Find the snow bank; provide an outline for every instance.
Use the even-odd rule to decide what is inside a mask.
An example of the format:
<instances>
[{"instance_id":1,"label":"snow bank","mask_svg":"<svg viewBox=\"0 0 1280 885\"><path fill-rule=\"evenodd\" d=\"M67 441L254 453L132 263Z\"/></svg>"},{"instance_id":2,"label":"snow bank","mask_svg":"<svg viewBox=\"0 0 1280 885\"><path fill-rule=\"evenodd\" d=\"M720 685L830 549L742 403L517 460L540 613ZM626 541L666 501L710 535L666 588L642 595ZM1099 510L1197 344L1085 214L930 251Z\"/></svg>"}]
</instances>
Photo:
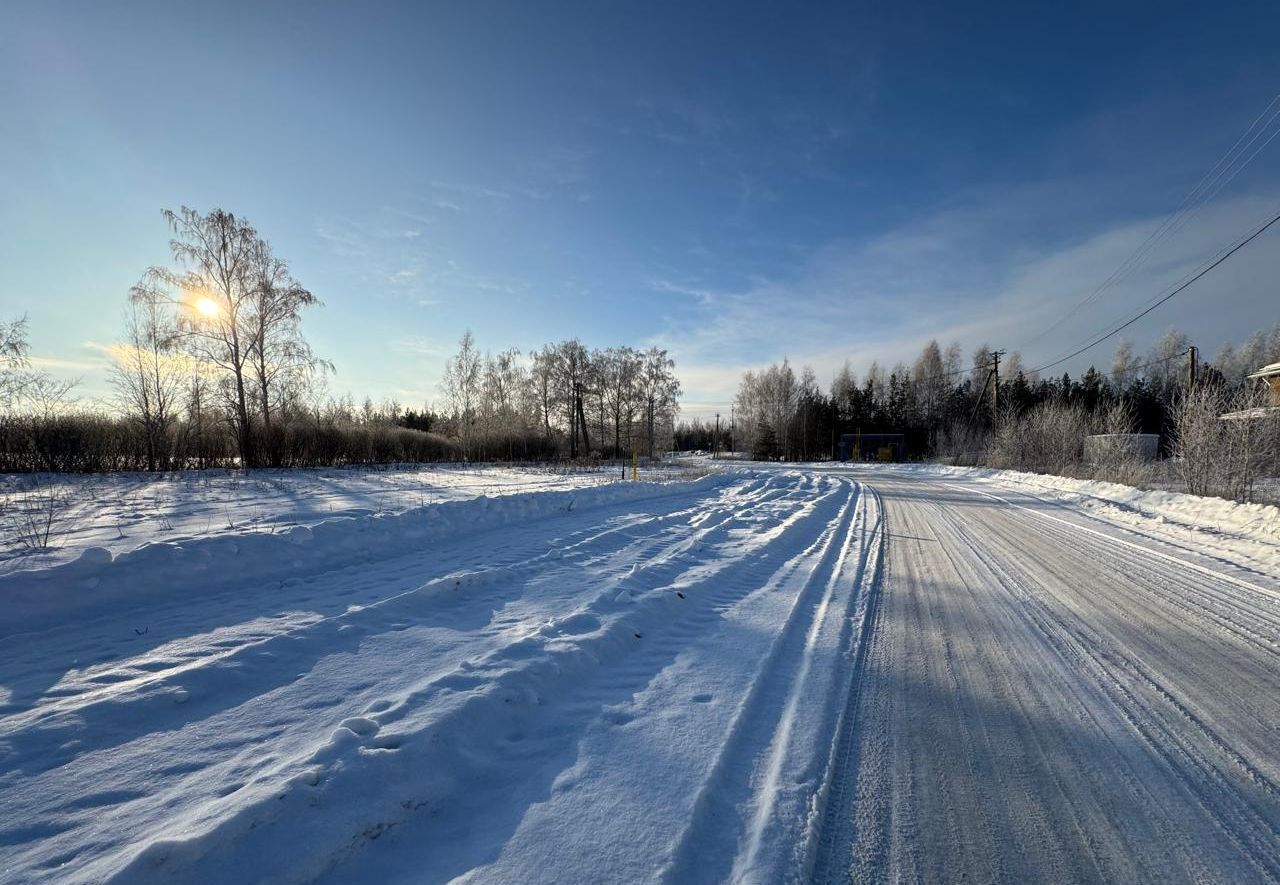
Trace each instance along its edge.
<instances>
[{"instance_id":1,"label":"snow bank","mask_svg":"<svg viewBox=\"0 0 1280 885\"><path fill-rule=\"evenodd\" d=\"M408 553L461 533L483 531L587 508L641 501L715 488L732 481L727 475L711 475L688 483L617 483L578 490L530 492L434 504L390 514L339 517L280 531L228 534L173 543L153 542L117 555L102 547L88 547L73 561L55 566L0 575L0 635L42 628L71 614L81 618L104 608L135 604L155 597L196 596L238 585L246 592L267 591L284 579Z\"/></svg>"},{"instance_id":2,"label":"snow bank","mask_svg":"<svg viewBox=\"0 0 1280 885\"><path fill-rule=\"evenodd\" d=\"M1144 489L1108 482L985 468L927 465L898 465L890 469L959 478L1035 494L1050 495L1059 503L1067 504L1088 515L1121 524L1144 533L1185 542L1191 540L1196 548L1229 549L1233 555L1246 559L1265 569L1280 571L1280 508L1271 505L1239 503L1219 498L1197 496L1178 492Z\"/></svg>"},{"instance_id":3,"label":"snow bank","mask_svg":"<svg viewBox=\"0 0 1280 885\"><path fill-rule=\"evenodd\" d=\"M951 467L940 465L922 465L913 469L942 474L961 475L968 477L1062 493L1086 507L1091 503L1121 507L1143 517L1164 520L1190 526L1212 526L1222 529L1231 529L1244 533L1259 533L1280 542L1280 507L1263 504L1240 503L1216 497L1205 497L1171 491L1141 489L1111 482L984 468Z\"/></svg>"},{"instance_id":4,"label":"snow bank","mask_svg":"<svg viewBox=\"0 0 1280 885\"><path fill-rule=\"evenodd\" d=\"M447 501L534 491L567 490L612 483L620 477L617 469L552 465L500 466L472 465L402 465L385 468L261 469L248 474L219 470L155 473L0 475L0 502L11 528L27 511L43 518L52 502L52 524L46 548L34 549L20 531L0 532L0 573L69 563L89 547L103 547L118 555L152 540L183 544L194 538L283 528L337 517L394 513ZM640 476L645 481L677 479L678 465L641 467Z\"/></svg>"}]
</instances>

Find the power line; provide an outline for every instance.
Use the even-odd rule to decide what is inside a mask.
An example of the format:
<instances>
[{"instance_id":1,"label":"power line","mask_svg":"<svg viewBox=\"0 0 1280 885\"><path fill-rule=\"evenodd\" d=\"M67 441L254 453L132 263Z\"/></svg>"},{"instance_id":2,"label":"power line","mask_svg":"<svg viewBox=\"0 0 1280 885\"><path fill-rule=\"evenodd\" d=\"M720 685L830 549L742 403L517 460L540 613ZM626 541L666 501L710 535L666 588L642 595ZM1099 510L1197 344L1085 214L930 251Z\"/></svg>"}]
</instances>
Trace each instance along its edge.
<instances>
[{"instance_id":1,"label":"power line","mask_svg":"<svg viewBox=\"0 0 1280 885\"><path fill-rule=\"evenodd\" d=\"M1280 116L1280 94L1277 94L1233 144L1184 198L1172 215L1164 219L1126 259L1084 299L1077 303L1065 314L1041 332L1023 344L1024 348L1042 339L1083 308L1095 302L1109 289L1133 273L1157 247L1180 231L1193 217L1245 168L1280 134L1279 126L1240 163L1241 158L1272 126ZM1266 121L1259 127L1259 123L1265 117Z\"/></svg>"},{"instance_id":2,"label":"power line","mask_svg":"<svg viewBox=\"0 0 1280 885\"><path fill-rule=\"evenodd\" d=\"M1277 214L1186 280L1133 316L1119 325L1069 354L1032 371L1040 372L1068 361L1117 334L1177 295L1220 265L1271 227L1280 221L1280 214Z\"/></svg>"},{"instance_id":3,"label":"power line","mask_svg":"<svg viewBox=\"0 0 1280 885\"><path fill-rule=\"evenodd\" d=\"M1114 369L1109 372L1101 372L1092 366L1095 374L1110 378L1120 375L1140 372L1146 369L1182 358L1188 354L1192 348L1187 348L1175 354L1134 366L1126 366L1121 369Z\"/></svg>"},{"instance_id":4,"label":"power line","mask_svg":"<svg viewBox=\"0 0 1280 885\"><path fill-rule=\"evenodd\" d=\"M907 370L906 377L914 383L919 383L962 375L972 374L987 369L991 369L992 363L985 363L980 365L975 365L968 368L963 368L925 376L917 378L913 377L910 369ZM893 375L892 371L888 374Z\"/></svg>"}]
</instances>

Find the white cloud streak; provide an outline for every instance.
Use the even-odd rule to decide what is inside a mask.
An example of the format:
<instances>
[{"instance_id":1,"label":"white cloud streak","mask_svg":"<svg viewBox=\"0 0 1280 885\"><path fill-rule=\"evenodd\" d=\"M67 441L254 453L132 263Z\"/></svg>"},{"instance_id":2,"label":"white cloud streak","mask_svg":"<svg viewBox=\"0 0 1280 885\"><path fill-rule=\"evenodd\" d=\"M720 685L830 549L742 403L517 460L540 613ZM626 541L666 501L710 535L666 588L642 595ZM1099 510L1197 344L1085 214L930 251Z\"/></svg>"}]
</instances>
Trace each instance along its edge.
<instances>
[{"instance_id":1,"label":"white cloud streak","mask_svg":"<svg viewBox=\"0 0 1280 885\"><path fill-rule=\"evenodd\" d=\"M1037 342L1034 337L1103 281L1163 219L1145 218L1104 226L1072 241L1033 248L1010 235L1006 221L1016 213L1003 204L942 211L864 242L834 242L813 253L802 271L789 279L765 280L736 292L718 292L689 317L674 321L654 340L676 356L688 401L730 401L742 370L789 358L794 365L809 364L826 379L847 359L860 371L874 360L886 364L912 360L928 340L959 341L967 352L984 343L1012 349L1029 344L1023 358L1030 368L1070 350L1076 342L1130 314L1276 209L1276 196L1236 198L1215 203L1099 301ZM1197 333L1206 349L1271 321L1258 310L1280 273L1280 253L1272 244L1261 241L1132 330L1141 345L1172 323ZM1075 372L1092 363L1108 365L1111 354L1109 342L1064 367ZM696 289L659 281L653 288L696 295Z\"/></svg>"}]
</instances>

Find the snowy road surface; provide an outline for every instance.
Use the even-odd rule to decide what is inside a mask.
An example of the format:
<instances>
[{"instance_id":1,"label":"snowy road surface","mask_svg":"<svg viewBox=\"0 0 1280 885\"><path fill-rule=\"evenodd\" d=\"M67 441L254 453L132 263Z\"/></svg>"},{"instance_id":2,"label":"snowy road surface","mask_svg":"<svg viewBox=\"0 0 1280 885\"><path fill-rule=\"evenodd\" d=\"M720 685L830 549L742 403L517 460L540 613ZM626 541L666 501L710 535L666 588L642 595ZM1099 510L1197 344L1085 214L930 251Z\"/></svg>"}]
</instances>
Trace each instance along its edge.
<instances>
[{"instance_id":1,"label":"snowy road surface","mask_svg":"<svg viewBox=\"0 0 1280 885\"><path fill-rule=\"evenodd\" d=\"M0 578L0 599L16 600L0 631L0 880L96 882L776 881L1280 881L1280 581L1248 562L1215 547L1211 558L1162 526L1117 525L1043 493L921 472L813 468L482 499L244 539L210 538Z\"/></svg>"},{"instance_id":2,"label":"snowy road surface","mask_svg":"<svg viewBox=\"0 0 1280 885\"><path fill-rule=\"evenodd\" d=\"M1167 543L1154 542L1019 492L992 492L938 479L885 479L873 482L883 500L887 533L885 577L858 681L851 732L844 737L818 872L822 881L856 881L951 881L1271 882L1280 880L1280 583Z\"/></svg>"}]
</instances>

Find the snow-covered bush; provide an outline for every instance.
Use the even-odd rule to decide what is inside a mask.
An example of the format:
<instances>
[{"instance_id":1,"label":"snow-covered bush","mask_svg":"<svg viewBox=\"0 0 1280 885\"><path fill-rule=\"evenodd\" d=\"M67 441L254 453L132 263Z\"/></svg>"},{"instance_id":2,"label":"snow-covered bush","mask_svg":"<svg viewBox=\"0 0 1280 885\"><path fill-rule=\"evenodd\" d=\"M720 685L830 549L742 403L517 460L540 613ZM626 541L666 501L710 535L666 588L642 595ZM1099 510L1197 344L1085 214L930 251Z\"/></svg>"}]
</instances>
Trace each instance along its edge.
<instances>
[{"instance_id":1,"label":"snow-covered bush","mask_svg":"<svg viewBox=\"0 0 1280 885\"><path fill-rule=\"evenodd\" d=\"M1083 460L1084 439L1091 431L1088 413L1082 406L1050 402L1039 405L1022 415L1006 412L994 431L988 456L988 465L1000 468L1067 475L1078 472Z\"/></svg>"},{"instance_id":2,"label":"snow-covered bush","mask_svg":"<svg viewBox=\"0 0 1280 885\"><path fill-rule=\"evenodd\" d=\"M1266 408L1257 392L1248 389L1232 392L1215 385L1204 384L1184 393L1177 405L1175 455L1183 479L1192 494L1217 496L1243 502L1251 500L1255 483L1267 470L1275 470L1280 452L1280 411Z\"/></svg>"},{"instance_id":3,"label":"snow-covered bush","mask_svg":"<svg viewBox=\"0 0 1280 885\"><path fill-rule=\"evenodd\" d=\"M4 495L0 500L0 516L5 532L11 535L13 546L19 550L32 551L45 550L53 546L57 538L68 530L68 518L73 509L73 500L67 489L50 482L37 482L22 490Z\"/></svg>"},{"instance_id":4,"label":"snow-covered bush","mask_svg":"<svg viewBox=\"0 0 1280 885\"><path fill-rule=\"evenodd\" d=\"M932 443L932 449L942 462L955 466L977 466L984 463L990 443L990 433L985 427L965 420L955 420L947 425L937 434Z\"/></svg>"},{"instance_id":5,"label":"snow-covered bush","mask_svg":"<svg viewBox=\"0 0 1280 885\"><path fill-rule=\"evenodd\" d=\"M1120 444L1100 447L1096 457L1091 464L1093 478L1136 487L1150 480L1152 472L1151 462L1142 455L1136 446ZM1137 422L1132 406L1124 400L1115 403L1103 413L1095 428L1095 433L1116 440L1121 440L1133 433Z\"/></svg>"}]
</instances>

